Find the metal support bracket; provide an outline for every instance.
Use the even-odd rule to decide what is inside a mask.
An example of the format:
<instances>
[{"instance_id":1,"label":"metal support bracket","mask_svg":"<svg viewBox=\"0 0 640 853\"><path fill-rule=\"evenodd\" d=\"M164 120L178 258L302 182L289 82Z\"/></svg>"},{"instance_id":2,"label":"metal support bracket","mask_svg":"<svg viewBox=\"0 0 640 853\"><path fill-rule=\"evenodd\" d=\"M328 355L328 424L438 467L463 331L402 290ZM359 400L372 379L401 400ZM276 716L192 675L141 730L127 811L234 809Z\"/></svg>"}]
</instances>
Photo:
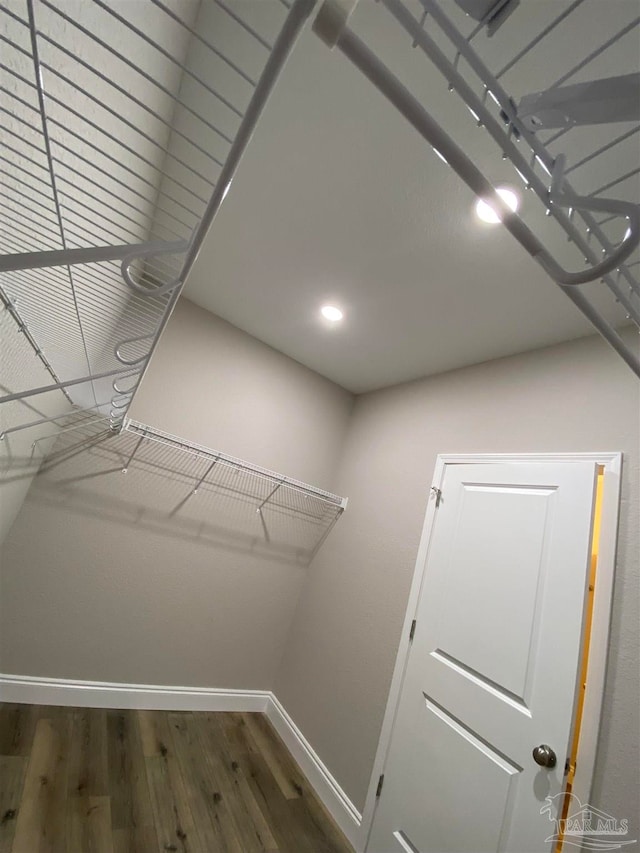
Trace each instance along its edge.
<instances>
[{"instance_id":1,"label":"metal support bracket","mask_svg":"<svg viewBox=\"0 0 640 853\"><path fill-rule=\"evenodd\" d=\"M144 435L141 435L138 440L134 448L122 469L122 473L125 474L128 472L128 469L145 437Z\"/></svg>"},{"instance_id":2,"label":"metal support bracket","mask_svg":"<svg viewBox=\"0 0 640 853\"><path fill-rule=\"evenodd\" d=\"M219 460L219 458L215 458L207 468L202 476L197 481L193 489L173 508L169 514L169 517L173 517L187 502L192 496L196 495L200 487L206 479L206 478Z\"/></svg>"},{"instance_id":3,"label":"metal support bracket","mask_svg":"<svg viewBox=\"0 0 640 853\"><path fill-rule=\"evenodd\" d=\"M593 80L534 93L521 97L518 106L518 116L530 131L535 132L546 129L556 128L568 128L578 125L591 125L615 122L636 122L640 120L640 73L634 72L629 74Z\"/></svg>"}]
</instances>

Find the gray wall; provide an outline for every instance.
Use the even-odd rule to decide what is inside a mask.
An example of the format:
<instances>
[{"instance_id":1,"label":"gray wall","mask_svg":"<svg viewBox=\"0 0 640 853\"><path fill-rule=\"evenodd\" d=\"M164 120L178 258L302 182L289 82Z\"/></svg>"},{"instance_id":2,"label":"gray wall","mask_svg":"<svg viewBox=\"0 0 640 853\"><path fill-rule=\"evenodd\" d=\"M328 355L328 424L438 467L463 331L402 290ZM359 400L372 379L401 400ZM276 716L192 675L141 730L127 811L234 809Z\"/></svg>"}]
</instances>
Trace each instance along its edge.
<instances>
[{"instance_id":1,"label":"gray wall","mask_svg":"<svg viewBox=\"0 0 640 853\"><path fill-rule=\"evenodd\" d=\"M41 461L51 448L54 439L48 437L57 432L57 426L52 423L46 424L12 433L0 442L0 548L4 541L22 506ZM28 408L20 401L4 404L0 413L0 431L48 417L55 417L68 411L72 406L60 392L51 392L34 399L35 408ZM51 383L51 378L43 368L46 379L40 384ZM31 456L34 442L37 442L33 457Z\"/></svg>"},{"instance_id":2,"label":"gray wall","mask_svg":"<svg viewBox=\"0 0 640 853\"><path fill-rule=\"evenodd\" d=\"M48 452L54 439L48 437L57 432L55 425L46 423L36 427L12 432L0 441L0 547L18 514L42 459ZM29 388L45 387L52 383L52 378L7 310L1 309L0 314L0 396L23 391ZM0 405L0 432L45 418L58 416L70 410L71 404L60 390Z\"/></svg>"},{"instance_id":3,"label":"gray wall","mask_svg":"<svg viewBox=\"0 0 640 853\"><path fill-rule=\"evenodd\" d=\"M95 476L98 470L112 468L96 458L96 469L87 468L71 490L55 483L53 476L38 477L4 544L0 582L0 671L28 675L118 682L271 689L306 569L275 555L257 552L245 541L222 535L214 542L149 527L145 522L141 483L133 467L125 479L119 470ZM171 320L131 412L134 417L159 428L321 487L330 487L352 407L352 395L188 302L182 301ZM55 469L55 479L77 474L76 460Z\"/></svg>"},{"instance_id":4,"label":"gray wall","mask_svg":"<svg viewBox=\"0 0 640 853\"><path fill-rule=\"evenodd\" d=\"M332 487L353 404L352 395L308 369L190 302L180 300L130 410L130 417L163 430L323 488Z\"/></svg>"},{"instance_id":5,"label":"gray wall","mask_svg":"<svg viewBox=\"0 0 640 853\"><path fill-rule=\"evenodd\" d=\"M184 300L169 324L133 407L132 416L155 426L349 496L349 507L309 570L233 547L211 547L138 528L107 510L113 492L96 479L91 487L103 498L104 512L94 513L53 493L37 480L7 539L2 572L0 666L5 672L77 679L245 688L272 688L357 807L363 806L385 706L436 456L440 452L623 450L625 454L618 564L610 660L593 803L631 822L631 837L638 837L634 784L638 770L639 482L639 388L629 369L595 338L473 367L363 396L354 403L351 395Z\"/></svg>"},{"instance_id":6,"label":"gray wall","mask_svg":"<svg viewBox=\"0 0 640 853\"><path fill-rule=\"evenodd\" d=\"M627 367L598 339L593 338L480 365L358 397L336 488L350 499L348 511L312 565L302 593L276 684L277 696L358 808L363 806L384 712L437 453L449 452L508 452L621 450L625 453L615 602L602 735L599 748L594 803L618 817L637 821L639 702L638 676L639 610L639 384ZM637 825L629 837L638 838Z\"/></svg>"},{"instance_id":7,"label":"gray wall","mask_svg":"<svg viewBox=\"0 0 640 853\"><path fill-rule=\"evenodd\" d=\"M303 569L242 550L204 545L191 540L165 536L116 520L64 506L63 498L40 493L37 480L4 545L1 589L0 672L34 676L131 683L270 690L304 575Z\"/></svg>"}]
</instances>

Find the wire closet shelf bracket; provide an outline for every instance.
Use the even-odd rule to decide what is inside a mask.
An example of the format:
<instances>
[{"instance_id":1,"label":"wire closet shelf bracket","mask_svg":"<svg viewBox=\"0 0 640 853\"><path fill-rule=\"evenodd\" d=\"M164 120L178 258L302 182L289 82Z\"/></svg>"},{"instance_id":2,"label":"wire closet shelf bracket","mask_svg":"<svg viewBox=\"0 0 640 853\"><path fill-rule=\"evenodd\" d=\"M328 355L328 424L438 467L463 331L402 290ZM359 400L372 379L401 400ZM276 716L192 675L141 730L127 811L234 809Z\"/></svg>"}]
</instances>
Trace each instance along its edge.
<instances>
[{"instance_id":1,"label":"wire closet shelf bracket","mask_svg":"<svg viewBox=\"0 0 640 853\"><path fill-rule=\"evenodd\" d=\"M640 17L634 16L564 72L547 90L517 98L502 85L553 36L577 19L585 0L569 0L558 7L552 4L534 4L547 10L547 21L538 21L538 31L508 55L503 51L495 68L475 46L479 40L493 37L501 27L515 26L525 5L516 0L454 0L445 6L442 0L376 0L387 15L388 27L399 27L404 34L407 51L418 50L436 66L450 92L461 98L468 111L468 121L483 129L493 142L495 160L508 162L525 188L537 197L542 217L549 217L585 268L571 271L545 245L523 218L508 207L484 172L429 112L429 103L415 94L358 34L357 0L324 0L312 28L329 47L339 50L394 106L479 198L489 201L506 228L640 378L640 359L619 333L620 325L633 324L640 328L640 260L634 254L640 241L640 208L636 183L640 168L636 151L630 171L613 169L604 185L580 194L570 182L582 176L585 166L599 165L626 144L637 146L640 127L640 72L582 82L597 62L610 56L626 39L637 39ZM572 162L576 129L595 124L610 127L611 133L599 146ZM585 286L594 281L607 291L618 313L612 322L612 309L602 306L602 293L586 292ZM608 197L625 189L632 199Z\"/></svg>"},{"instance_id":2,"label":"wire closet shelf bracket","mask_svg":"<svg viewBox=\"0 0 640 853\"><path fill-rule=\"evenodd\" d=\"M131 401L210 226L223 201L271 91L314 4L312 0L274 0L265 4L234 4L224 0L149 0L145 3L93 0L70 8L61 0L11 0L0 5L0 132L2 136L0 218L0 308L10 317L52 381L35 387L0 388L0 403L9 403L56 390L66 394L70 411L87 410L110 417L114 432L122 428Z\"/></svg>"}]
</instances>

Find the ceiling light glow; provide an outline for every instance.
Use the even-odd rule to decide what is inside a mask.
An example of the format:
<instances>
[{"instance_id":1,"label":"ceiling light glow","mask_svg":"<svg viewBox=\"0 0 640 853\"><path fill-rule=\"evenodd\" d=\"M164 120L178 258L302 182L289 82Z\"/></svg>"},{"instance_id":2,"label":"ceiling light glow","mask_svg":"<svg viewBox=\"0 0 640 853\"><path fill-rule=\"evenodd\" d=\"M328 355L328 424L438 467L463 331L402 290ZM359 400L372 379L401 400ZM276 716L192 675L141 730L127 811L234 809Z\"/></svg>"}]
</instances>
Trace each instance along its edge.
<instances>
[{"instance_id":1,"label":"ceiling light glow","mask_svg":"<svg viewBox=\"0 0 640 853\"><path fill-rule=\"evenodd\" d=\"M482 221L494 224L501 221L501 217L489 203L481 199L476 202L476 214ZM515 212L519 204L519 199L515 192L503 187L499 187L497 192L510 209Z\"/></svg>"},{"instance_id":2,"label":"ceiling light glow","mask_svg":"<svg viewBox=\"0 0 640 853\"><path fill-rule=\"evenodd\" d=\"M343 319L343 313L338 307L331 305L326 305L321 308L321 313L324 318L332 322L338 322Z\"/></svg>"}]
</instances>

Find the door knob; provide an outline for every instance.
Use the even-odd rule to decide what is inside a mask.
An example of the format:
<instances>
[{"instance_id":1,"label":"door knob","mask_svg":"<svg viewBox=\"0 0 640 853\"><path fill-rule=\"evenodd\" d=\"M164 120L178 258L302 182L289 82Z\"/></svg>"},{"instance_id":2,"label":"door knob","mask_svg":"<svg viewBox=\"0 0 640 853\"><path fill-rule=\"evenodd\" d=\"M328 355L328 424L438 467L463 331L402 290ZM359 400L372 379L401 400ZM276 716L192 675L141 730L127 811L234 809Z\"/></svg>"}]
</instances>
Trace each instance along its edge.
<instances>
[{"instance_id":1,"label":"door knob","mask_svg":"<svg viewBox=\"0 0 640 853\"><path fill-rule=\"evenodd\" d=\"M533 749L532 753L534 761L539 765L543 767L552 768L556 766L557 760L556 755L552 748L545 744L541 744Z\"/></svg>"}]
</instances>

